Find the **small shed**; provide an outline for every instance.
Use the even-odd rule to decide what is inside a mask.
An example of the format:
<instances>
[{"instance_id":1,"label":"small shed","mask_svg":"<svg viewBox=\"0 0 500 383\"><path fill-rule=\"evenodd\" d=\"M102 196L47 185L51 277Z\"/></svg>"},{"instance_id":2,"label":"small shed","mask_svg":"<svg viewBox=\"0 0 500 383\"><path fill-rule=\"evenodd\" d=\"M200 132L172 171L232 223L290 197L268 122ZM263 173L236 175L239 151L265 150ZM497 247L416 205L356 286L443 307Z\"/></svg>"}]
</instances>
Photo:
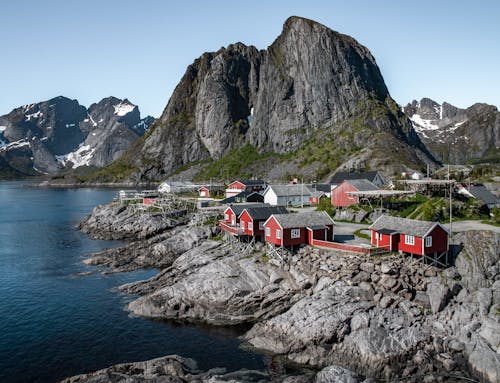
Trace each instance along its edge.
<instances>
[{"instance_id":1,"label":"small shed","mask_svg":"<svg viewBox=\"0 0 500 383\"><path fill-rule=\"evenodd\" d=\"M423 221L397 217L382 215L370 226L371 234L371 242L372 246L384 248L390 251L397 251L417 255L438 255L448 251L448 230L438 222Z\"/></svg>"},{"instance_id":2,"label":"small shed","mask_svg":"<svg viewBox=\"0 0 500 383\"><path fill-rule=\"evenodd\" d=\"M373 183L366 179L359 179L355 180L346 180L336 187L331 191L331 202L333 206L338 207L345 207L350 206L359 202L359 197L350 195L347 193L352 192L378 190L379 188Z\"/></svg>"},{"instance_id":3,"label":"small shed","mask_svg":"<svg viewBox=\"0 0 500 383\"><path fill-rule=\"evenodd\" d=\"M208 188L209 187L203 186L198 189L199 197L206 198L210 197L210 189Z\"/></svg>"},{"instance_id":4,"label":"small shed","mask_svg":"<svg viewBox=\"0 0 500 383\"><path fill-rule=\"evenodd\" d=\"M314 206L318 205L321 198L325 197L325 193L323 191L319 191L317 190L311 192L309 200L310 201L310 205Z\"/></svg>"},{"instance_id":5,"label":"small shed","mask_svg":"<svg viewBox=\"0 0 500 383\"><path fill-rule=\"evenodd\" d=\"M288 247L310 243L313 237L324 240L333 239L333 227L334 223L331 217L325 211L314 211L312 212L307 212L291 214L273 214L264 222L265 236L265 241L277 246Z\"/></svg>"}]
</instances>

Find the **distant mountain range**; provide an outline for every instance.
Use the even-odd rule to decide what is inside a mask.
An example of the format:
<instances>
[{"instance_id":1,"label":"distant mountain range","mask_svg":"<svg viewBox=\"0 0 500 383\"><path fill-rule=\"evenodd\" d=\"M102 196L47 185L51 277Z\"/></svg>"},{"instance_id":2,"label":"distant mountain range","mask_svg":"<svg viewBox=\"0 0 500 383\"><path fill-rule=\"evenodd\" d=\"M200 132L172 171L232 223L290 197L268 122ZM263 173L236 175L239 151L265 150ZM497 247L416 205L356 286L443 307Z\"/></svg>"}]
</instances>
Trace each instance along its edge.
<instances>
[{"instance_id":1,"label":"distant mountain range","mask_svg":"<svg viewBox=\"0 0 500 383\"><path fill-rule=\"evenodd\" d=\"M409 117L415 130L422 141L437 159L445 163L458 164L490 162L500 162L500 113L495 106L481 103L477 103L466 109L461 109L445 102L441 105L428 98L424 98L419 101L413 101L403 108L404 113Z\"/></svg>"},{"instance_id":2,"label":"distant mountain range","mask_svg":"<svg viewBox=\"0 0 500 383\"><path fill-rule=\"evenodd\" d=\"M151 116L141 119L138 107L126 99L122 100L114 97L105 98L87 108L81 105L75 100L60 96L49 100L22 106L5 115L0 116L0 177L17 177L47 174L54 174L83 167L103 167L117 159L140 137L148 130L154 120Z\"/></svg>"}]
</instances>

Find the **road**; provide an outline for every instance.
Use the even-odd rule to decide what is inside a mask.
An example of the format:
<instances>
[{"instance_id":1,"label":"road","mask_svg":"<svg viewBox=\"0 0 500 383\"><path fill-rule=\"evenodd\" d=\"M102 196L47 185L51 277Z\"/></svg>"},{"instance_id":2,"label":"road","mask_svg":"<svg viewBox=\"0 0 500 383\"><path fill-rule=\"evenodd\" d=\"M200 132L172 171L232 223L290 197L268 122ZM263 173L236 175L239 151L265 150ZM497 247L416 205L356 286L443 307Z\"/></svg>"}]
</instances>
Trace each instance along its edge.
<instances>
[{"instance_id":1,"label":"road","mask_svg":"<svg viewBox=\"0 0 500 383\"><path fill-rule=\"evenodd\" d=\"M471 220L465 221L457 221L452 223L452 228L453 232L460 232L474 230L487 230L495 232L500 234L500 227L482 223L481 221ZM450 224L445 224L444 226L449 229Z\"/></svg>"}]
</instances>

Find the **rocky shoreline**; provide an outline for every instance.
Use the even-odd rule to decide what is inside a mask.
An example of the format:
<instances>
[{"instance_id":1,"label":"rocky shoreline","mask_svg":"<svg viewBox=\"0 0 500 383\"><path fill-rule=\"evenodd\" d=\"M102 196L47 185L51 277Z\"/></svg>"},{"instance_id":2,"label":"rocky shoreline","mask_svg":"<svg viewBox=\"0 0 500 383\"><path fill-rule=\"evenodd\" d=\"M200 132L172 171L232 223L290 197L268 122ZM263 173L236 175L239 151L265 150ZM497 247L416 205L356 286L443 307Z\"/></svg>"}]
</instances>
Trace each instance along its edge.
<instances>
[{"instance_id":1,"label":"rocky shoreline","mask_svg":"<svg viewBox=\"0 0 500 383\"><path fill-rule=\"evenodd\" d=\"M344 382L379 381L403 381L407 382L467 380L493 382L500 382L500 235L490 232L466 232L455 235L453 242L464 245L452 268L440 269L400 256L368 257L307 247L281 258L274 256L261 243L249 248L221 239L213 223L216 212L212 211L186 216L184 220L166 220L160 215L135 214L131 209L114 204L96 207L93 212L80 226L83 231L97 239L123 239L129 242L126 246L95 254L84 262L103 268L103 272L118 272L146 268L158 268L160 273L148 280L121 286L121 291L141 295L126 308L139 316L218 325L251 324L251 328L242 338L246 346L281 355L294 362L322 370L317 374L281 378L286 380ZM229 380L242 381L246 379L204 375L193 380L225 381ZM88 374L86 379L73 381L93 381ZM258 380L275 380L267 376Z\"/></svg>"}]
</instances>

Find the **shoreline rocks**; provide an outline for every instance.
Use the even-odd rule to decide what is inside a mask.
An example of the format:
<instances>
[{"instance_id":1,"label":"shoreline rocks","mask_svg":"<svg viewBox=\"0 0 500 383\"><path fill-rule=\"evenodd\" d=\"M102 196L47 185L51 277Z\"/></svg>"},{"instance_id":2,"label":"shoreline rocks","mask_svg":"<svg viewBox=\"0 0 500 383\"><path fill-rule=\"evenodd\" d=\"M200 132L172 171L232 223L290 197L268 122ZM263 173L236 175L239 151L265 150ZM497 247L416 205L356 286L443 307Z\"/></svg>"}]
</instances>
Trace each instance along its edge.
<instances>
[{"instance_id":1,"label":"shoreline rocks","mask_svg":"<svg viewBox=\"0 0 500 383\"><path fill-rule=\"evenodd\" d=\"M124 248L91 258L93 264L109 267L116 271L156 266L161 271L151 279L122 286L121 291L141 295L126 307L135 314L145 317L223 325L247 323L253 327L241 338L248 346L283 356L294 362L322 368L333 365L347 368L374 379L414 382L427 381L454 381L458 375L468 378L478 377L490 382L500 381L500 311L500 235L489 232L465 232L455 236L455 241L464 245L456 260L457 267L439 269L399 255L371 257L307 247L280 257L273 256L261 243L249 248L223 240L210 240L218 231L205 224L205 217L194 216L187 224L173 228L163 228L147 239L138 240L147 229L117 231L137 239ZM95 216L114 212L119 222L133 223L133 216L118 210L99 208ZM113 226L112 216L107 218L90 218L85 221ZM148 222L137 218L139 228Z\"/></svg>"}]
</instances>

